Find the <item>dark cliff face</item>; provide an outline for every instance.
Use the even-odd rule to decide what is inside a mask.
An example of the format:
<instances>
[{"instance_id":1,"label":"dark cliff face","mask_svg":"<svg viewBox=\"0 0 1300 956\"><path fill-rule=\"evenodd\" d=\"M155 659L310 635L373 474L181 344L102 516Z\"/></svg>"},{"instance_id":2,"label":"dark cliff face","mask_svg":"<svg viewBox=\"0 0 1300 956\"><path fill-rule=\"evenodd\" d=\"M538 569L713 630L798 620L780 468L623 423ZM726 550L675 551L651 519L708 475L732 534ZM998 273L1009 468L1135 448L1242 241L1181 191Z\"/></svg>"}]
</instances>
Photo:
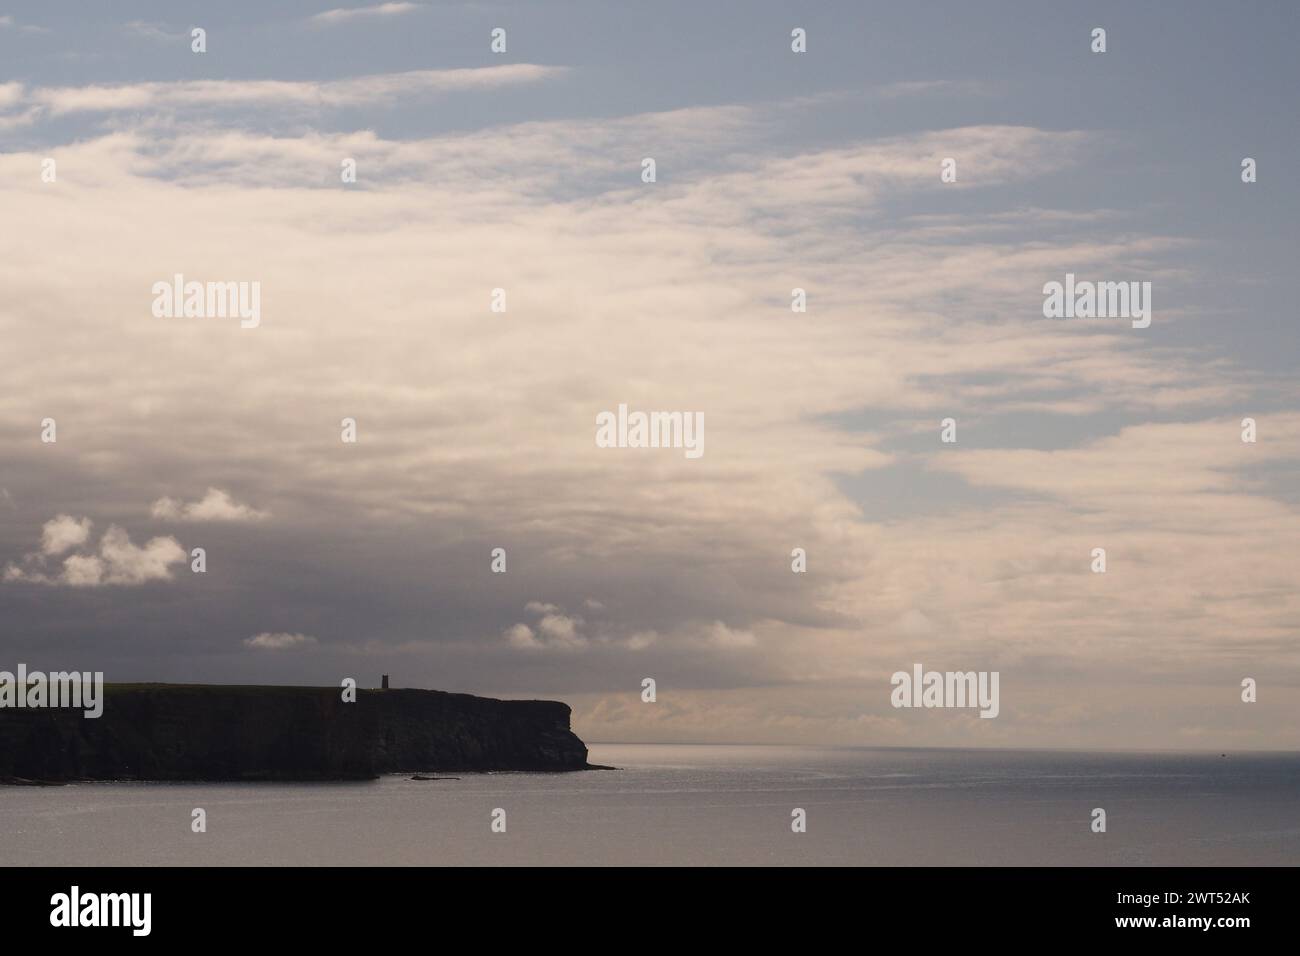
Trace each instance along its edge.
<instances>
[{"instance_id":1,"label":"dark cliff face","mask_svg":"<svg viewBox=\"0 0 1300 956\"><path fill-rule=\"evenodd\" d=\"M58 781L82 779L187 780L320 780L363 779L394 771L578 770L587 768L585 744L569 729L570 707L555 701L506 701L426 690L359 690L356 703L343 703L340 688L270 687L199 685L106 685L103 716L89 720L76 710L0 708L0 778Z\"/></svg>"},{"instance_id":2,"label":"dark cliff face","mask_svg":"<svg viewBox=\"0 0 1300 956\"><path fill-rule=\"evenodd\" d=\"M587 748L570 729L570 706L557 701L508 701L432 691L396 689L360 693L358 703L374 707L377 722L374 758L377 771L510 769L517 770L573 770L586 768Z\"/></svg>"}]
</instances>

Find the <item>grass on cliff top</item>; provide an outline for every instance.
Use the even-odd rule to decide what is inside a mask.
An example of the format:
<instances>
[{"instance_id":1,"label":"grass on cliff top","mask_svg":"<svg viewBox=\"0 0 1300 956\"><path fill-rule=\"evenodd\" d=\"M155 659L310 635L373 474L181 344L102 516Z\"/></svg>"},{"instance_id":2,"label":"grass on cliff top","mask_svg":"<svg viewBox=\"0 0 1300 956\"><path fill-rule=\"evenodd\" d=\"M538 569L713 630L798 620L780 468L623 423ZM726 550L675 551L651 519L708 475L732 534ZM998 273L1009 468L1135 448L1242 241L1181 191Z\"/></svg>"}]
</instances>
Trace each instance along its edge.
<instances>
[{"instance_id":1,"label":"grass on cliff top","mask_svg":"<svg viewBox=\"0 0 1300 956\"><path fill-rule=\"evenodd\" d=\"M225 696L310 695L325 693L338 694L342 690L341 685L312 686L287 685L196 684L155 682L133 683L113 683L105 682L104 689L106 696L123 693L162 691L197 696L218 693ZM378 687L358 687L359 692L365 694L398 694L406 692L437 695L444 698L511 703L536 703L537 701L507 700L457 692L444 691L430 688L392 688L386 691Z\"/></svg>"},{"instance_id":2,"label":"grass on cliff top","mask_svg":"<svg viewBox=\"0 0 1300 956\"><path fill-rule=\"evenodd\" d=\"M220 692L224 694L263 694L267 692L304 693L318 693L324 691L339 692L342 686L259 685L207 684L192 684L153 682L139 683L111 683L105 682L104 687L106 693L155 690L200 694L214 692ZM379 688L358 687L359 691L381 690Z\"/></svg>"}]
</instances>

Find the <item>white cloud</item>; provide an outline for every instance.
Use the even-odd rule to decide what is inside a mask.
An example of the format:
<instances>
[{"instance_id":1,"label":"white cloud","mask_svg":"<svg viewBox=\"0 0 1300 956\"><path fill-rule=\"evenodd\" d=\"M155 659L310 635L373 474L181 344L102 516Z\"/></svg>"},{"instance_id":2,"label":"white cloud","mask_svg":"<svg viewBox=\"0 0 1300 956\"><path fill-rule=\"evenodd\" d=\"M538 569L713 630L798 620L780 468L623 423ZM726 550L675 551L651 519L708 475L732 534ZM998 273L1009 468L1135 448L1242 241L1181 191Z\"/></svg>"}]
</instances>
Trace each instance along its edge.
<instances>
[{"instance_id":1,"label":"white cloud","mask_svg":"<svg viewBox=\"0 0 1300 956\"><path fill-rule=\"evenodd\" d=\"M100 556L105 565L104 583L134 585L153 580L162 580L171 578L170 566L186 560L187 554L173 537L158 537L151 539L142 547L135 546L124 529L111 525L101 540Z\"/></svg>"},{"instance_id":2,"label":"white cloud","mask_svg":"<svg viewBox=\"0 0 1300 956\"><path fill-rule=\"evenodd\" d=\"M18 24L11 15L0 16L0 29L16 29L20 32L30 34L47 34L53 32L48 28L31 24Z\"/></svg>"},{"instance_id":3,"label":"white cloud","mask_svg":"<svg viewBox=\"0 0 1300 956\"><path fill-rule=\"evenodd\" d=\"M0 109L6 109L21 102L23 97L24 87L22 83L15 81L4 83L0 83Z\"/></svg>"},{"instance_id":4,"label":"white cloud","mask_svg":"<svg viewBox=\"0 0 1300 956\"><path fill-rule=\"evenodd\" d=\"M509 644L519 649L534 651L541 650L565 651L585 648L589 642L588 638L580 632L583 624L582 619L564 614L557 605L532 600L525 607L526 611L540 618L533 627L519 622L507 629L504 635Z\"/></svg>"},{"instance_id":5,"label":"white cloud","mask_svg":"<svg viewBox=\"0 0 1300 956\"><path fill-rule=\"evenodd\" d=\"M757 644L757 637L750 631L731 628L721 621L715 621L705 629L705 638L710 643L723 648L743 648L752 647Z\"/></svg>"},{"instance_id":6,"label":"white cloud","mask_svg":"<svg viewBox=\"0 0 1300 956\"><path fill-rule=\"evenodd\" d=\"M578 635L579 619L560 614L548 614L543 616L537 626L538 630L550 645L564 647L579 646L586 641Z\"/></svg>"},{"instance_id":7,"label":"white cloud","mask_svg":"<svg viewBox=\"0 0 1300 956\"><path fill-rule=\"evenodd\" d=\"M90 520L61 515L44 524L42 540L42 551L26 555L21 564L10 563L5 567L4 581L80 587L131 586L172 578L172 566L187 560L187 553L173 537L154 537L142 546L134 545L125 529L111 524L102 537L97 552L71 554L64 559L59 570L50 569L47 559L84 544L89 539Z\"/></svg>"},{"instance_id":8,"label":"white cloud","mask_svg":"<svg viewBox=\"0 0 1300 956\"><path fill-rule=\"evenodd\" d=\"M302 633L264 632L251 637L244 639L243 644L251 649L276 651L283 650L298 650L314 646L318 643L316 638Z\"/></svg>"},{"instance_id":9,"label":"white cloud","mask_svg":"<svg viewBox=\"0 0 1300 956\"><path fill-rule=\"evenodd\" d=\"M104 563L99 557L92 555L72 555L65 560L62 575L58 580L64 584L76 587L94 587L102 584L104 576Z\"/></svg>"},{"instance_id":10,"label":"white cloud","mask_svg":"<svg viewBox=\"0 0 1300 956\"><path fill-rule=\"evenodd\" d=\"M523 623L518 623L508 628L504 635L509 643L516 648L528 650L541 649L542 645L537 639L532 629Z\"/></svg>"},{"instance_id":11,"label":"white cloud","mask_svg":"<svg viewBox=\"0 0 1300 956\"><path fill-rule=\"evenodd\" d=\"M419 9L420 5L408 2L387 2L379 4L361 7L337 8L318 13L308 18L311 23L324 26L336 25L360 18L385 18L405 14Z\"/></svg>"},{"instance_id":12,"label":"white cloud","mask_svg":"<svg viewBox=\"0 0 1300 956\"><path fill-rule=\"evenodd\" d=\"M66 514L60 514L43 525L41 552L47 556L55 556L85 543L89 536L92 525L90 518L78 519Z\"/></svg>"},{"instance_id":13,"label":"white cloud","mask_svg":"<svg viewBox=\"0 0 1300 956\"><path fill-rule=\"evenodd\" d=\"M52 193L33 176L43 152L0 154L0 202L29 240L0 266L10 374L0 427L17 436L52 408L69 408L80 432L54 465L18 460L4 480L23 491L88 475L124 500L159 473L186 489L238 467L240 494L264 503L295 482L317 510L284 552L304 561L302 542L361 529L383 549L311 554L330 582L373 574L365 583L413 577L400 561L432 541L512 541L511 574L529 574L523 595L566 595L489 626L482 685L561 692L611 681L610 662L635 649L649 674L679 668L681 683L746 688L736 733L765 708L804 738L866 743L890 712L862 717L851 708L887 698L889 672L916 660L941 668L1039 667L1028 683L1087 696L1069 674L1158 674L1165 682L1236 672L1262 658L1295 683L1294 621L1300 618L1297 508L1261 486L1266 472L1222 467L1297 444L1295 413L1261 417L1261 444L1243 446L1226 415L1258 386L1241 366L1123 330L1042 322L1040 286L1063 272L1164 277L1165 302L1176 302L1187 250L1118 209L1099 221L1017 202L1053 189L990 190L976 205L936 203L938 156L963 156L962 190L1058 173L1094 148L1093 134L987 126L823 146L788 137L773 149L755 132L762 112L727 108L593 122L541 122L399 142L376 135L130 124L59 148L59 198L78 209L76 231L50 213ZM260 278L280 317L245 343L212 324L151 321L144 292L180 262L196 274ZM621 401L707 412L713 444L700 462L593 449L591 415ZM849 494L836 481L844 475L866 486L883 465L941 476L953 496ZM1064 449L998 448L1032 439L988 420L1031 407ZM1157 415L1187 422L1078 441L1079 413L1127 423ZM361 406L376 425L352 454L342 452L328 410ZM635 161L647 139L679 150L653 189L637 184ZM69 335L91 356L73 382L54 374L44 359ZM357 156L370 177L363 190L337 189L339 156ZM485 322L484 289L509 287L511 321ZM940 448L936 423L957 408L964 444ZM102 580L91 553L61 571L69 580ZM1100 543L1109 548L1111 573L1090 575L1087 554ZM790 320L791 287L810 289L810 314ZM584 668L564 668L561 649L586 639ZM814 573L789 573L792 545L807 547ZM437 680L440 642L429 637L420 656ZM589 593L618 609L613 622L580 602ZM145 376L122 376L145 356L162 355ZM835 698L844 716L798 709ZM1295 407L1293 392L1277 390L1268 401ZM528 683L559 670L573 683ZM66 282L65 260L80 263L76 283ZM465 576L468 603L486 599ZM708 733L704 710L689 725Z\"/></svg>"},{"instance_id":14,"label":"white cloud","mask_svg":"<svg viewBox=\"0 0 1300 956\"><path fill-rule=\"evenodd\" d=\"M165 520L188 522L249 522L262 520L269 517L269 512L261 511L237 502L224 490L209 488L204 498L198 501L186 503L167 497L161 498L152 505L151 512L153 517Z\"/></svg>"},{"instance_id":15,"label":"white cloud","mask_svg":"<svg viewBox=\"0 0 1300 956\"><path fill-rule=\"evenodd\" d=\"M25 100L45 108L54 116L76 113L151 110L186 110L221 107L322 109L385 105L405 96L484 90L544 81L564 74L565 68L527 64L507 64L501 66L439 70L421 70L326 81L241 80L198 80L30 89L25 93Z\"/></svg>"},{"instance_id":16,"label":"white cloud","mask_svg":"<svg viewBox=\"0 0 1300 956\"><path fill-rule=\"evenodd\" d=\"M636 651L644 650L655 644L658 639L658 634L652 630L637 632L628 637L624 643L629 650Z\"/></svg>"},{"instance_id":17,"label":"white cloud","mask_svg":"<svg viewBox=\"0 0 1300 956\"><path fill-rule=\"evenodd\" d=\"M161 24L144 21L136 20L127 23L122 26L122 32L128 35L148 39L159 43L188 42L190 38L189 34L183 31L171 32Z\"/></svg>"},{"instance_id":18,"label":"white cloud","mask_svg":"<svg viewBox=\"0 0 1300 956\"><path fill-rule=\"evenodd\" d=\"M37 108L32 108L22 112L9 115L0 115L0 130L14 129L33 124L39 117L41 111Z\"/></svg>"}]
</instances>

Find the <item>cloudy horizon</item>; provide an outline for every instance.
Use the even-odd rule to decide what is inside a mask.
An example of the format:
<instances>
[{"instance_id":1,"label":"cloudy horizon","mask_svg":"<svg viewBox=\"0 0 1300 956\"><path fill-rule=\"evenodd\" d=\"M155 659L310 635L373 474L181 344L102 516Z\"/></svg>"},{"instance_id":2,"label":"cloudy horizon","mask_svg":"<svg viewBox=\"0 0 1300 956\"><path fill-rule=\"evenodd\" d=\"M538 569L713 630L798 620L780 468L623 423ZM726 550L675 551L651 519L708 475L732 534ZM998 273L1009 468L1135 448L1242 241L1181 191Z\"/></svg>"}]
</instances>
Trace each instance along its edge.
<instances>
[{"instance_id":1,"label":"cloudy horizon","mask_svg":"<svg viewBox=\"0 0 1300 956\"><path fill-rule=\"evenodd\" d=\"M5 384L0 403L0 667L99 670L111 681L336 684L345 677L493 696L565 699L584 740L910 746L1300 749L1300 483L1300 394L1291 270L1296 251L1294 66L1276 4L1264 18L1188 3L1173 23L1156 11L1003 3L986 12L944 3L922 18L834 3L800 11L778 3L617 10L574 2L558 17L523 4L309 3L230 9L143 2L74 15L23 2L0 19L0 190ZM890 675L913 668L1001 673L1000 715L891 708ZM1066 278L1152 283L1152 320L1044 317L1044 285ZM620 407L702 414L705 451L597 447L596 417ZM185 281L258 283L261 321L157 315L154 285ZM1093 27L1107 28L1107 53L1088 50ZM1242 679L1259 681L1258 703L1241 702ZM790 51L794 27L807 29L807 53ZM1242 158L1257 160L1258 182L1242 183ZM190 52L193 27L205 28L207 52Z\"/></svg>"}]
</instances>

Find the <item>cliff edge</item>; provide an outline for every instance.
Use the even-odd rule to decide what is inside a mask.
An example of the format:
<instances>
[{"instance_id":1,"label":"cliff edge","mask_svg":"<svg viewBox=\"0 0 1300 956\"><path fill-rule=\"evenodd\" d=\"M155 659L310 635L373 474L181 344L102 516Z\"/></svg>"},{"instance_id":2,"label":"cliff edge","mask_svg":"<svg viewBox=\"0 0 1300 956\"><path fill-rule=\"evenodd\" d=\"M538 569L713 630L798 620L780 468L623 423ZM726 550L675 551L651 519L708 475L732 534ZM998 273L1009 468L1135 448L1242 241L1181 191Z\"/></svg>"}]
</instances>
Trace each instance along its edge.
<instances>
[{"instance_id":1,"label":"cliff edge","mask_svg":"<svg viewBox=\"0 0 1300 956\"><path fill-rule=\"evenodd\" d=\"M418 689L358 690L356 703L343 703L340 688L151 684L105 685L103 716L90 720L77 710L0 708L0 781L142 780L191 781L277 780L282 781L367 779L382 773L408 771L564 771L587 769L587 747L570 729L570 707L558 701L510 701Z\"/></svg>"}]
</instances>

